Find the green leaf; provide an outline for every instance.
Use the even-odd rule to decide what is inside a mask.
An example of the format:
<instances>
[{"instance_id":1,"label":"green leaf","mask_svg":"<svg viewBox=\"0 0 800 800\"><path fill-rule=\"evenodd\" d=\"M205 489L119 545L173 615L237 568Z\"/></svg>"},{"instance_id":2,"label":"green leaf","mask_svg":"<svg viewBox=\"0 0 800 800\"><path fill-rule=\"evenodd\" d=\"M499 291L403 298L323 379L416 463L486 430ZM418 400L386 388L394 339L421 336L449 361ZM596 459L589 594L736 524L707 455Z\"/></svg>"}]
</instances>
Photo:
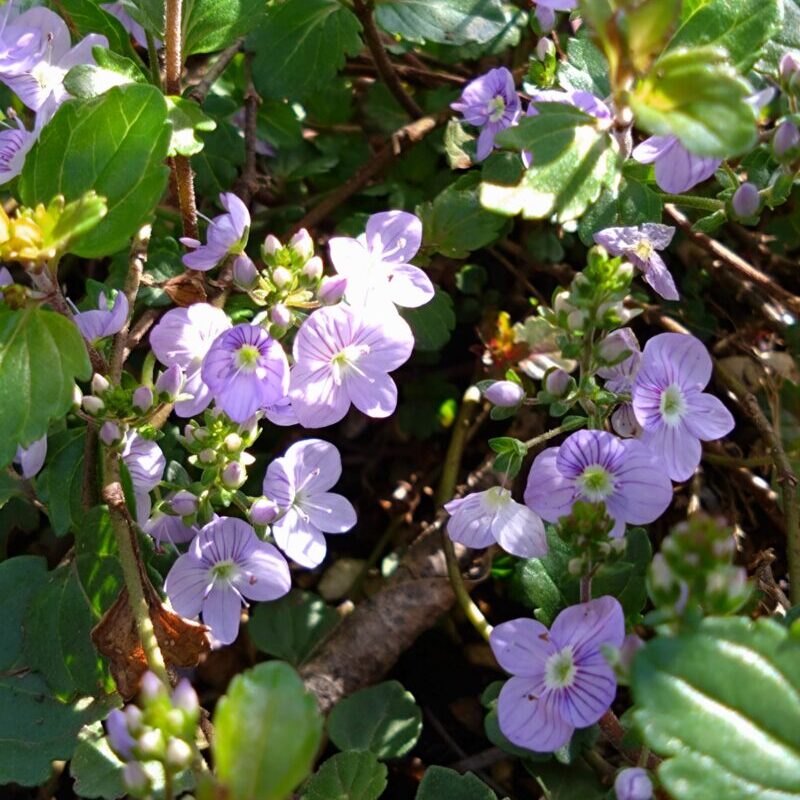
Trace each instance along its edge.
<instances>
[{"instance_id":1,"label":"green leaf","mask_svg":"<svg viewBox=\"0 0 800 800\"><path fill-rule=\"evenodd\" d=\"M402 314L411 327L415 340L415 349L419 351L435 351L441 349L449 340L456 323L456 318L453 306L453 300L449 294L437 288L434 297L427 303L419 308L409 309L403 309Z\"/></svg>"},{"instance_id":2,"label":"green leaf","mask_svg":"<svg viewBox=\"0 0 800 800\"><path fill-rule=\"evenodd\" d=\"M0 509L2 509L8 501L15 497L22 495L22 485L20 479L12 475L8 472L0 472Z\"/></svg>"},{"instance_id":3,"label":"green leaf","mask_svg":"<svg viewBox=\"0 0 800 800\"><path fill-rule=\"evenodd\" d=\"M761 52L762 58L761 64L767 68L777 71L781 59L788 51L800 56L800 0L783 0L783 23L778 30L765 45Z\"/></svg>"},{"instance_id":4,"label":"green leaf","mask_svg":"<svg viewBox=\"0 0 800 800\"><path fill-rule=\"evenodd\" d=\"M397 681L389 681L359 691L339 703L332 711L328 720L328 733L334 744L342 750L368 750L381 759L397 758L405 754L415 745L422 728L422 714L412 695Z\"/></svg>"},{"instance_id":5,"label":"green leaf","mask_svg":"<svg viewBox=\"0 0 800 800\"><path fill-rule=\"evenodd\" d=\"M608 793L599 780L597 776L587 764L581 762L567 765L553 761L541 762L527 760L522 763L528 771L535 777L546 793L544 796L551 800L604 800L608 797Z\"/></svg>"},{"instance_id":6,"label":"green leaf","mask_svg":"<svg viewBox=\"0 0 800 800\"><path fill-rule=\"evenodd\" d=\"M377 24L389 33L417 43L432 42L454 45L486 42L501 34L507 25L502 3L498 0L385 0L377 4L375 15Z\"/></svg>"},{"instance_id":7,"label":"green leaf","mask_svg":"<svg viewBox=\"0 0 800 800\"><path fill-rule=\"evenodd\" d=\"M453 770L437 766L431 766L426 771L417 791L416 800L497 800L495 793L482 781L471 773L461 774Z\"/></svg>"},{"instance_id":8,"label":"green leaf","mask_svg":"<svg viewBox=\"0 0 800 800\"><path fill-rule=\"evenodd\" d=\"M589 92L600 98L607 97L611 92L608 71L608 64L602 53L590 39L578 36L567 40L567 60L559 62L557 73L558 80L562 88Z\"/></svg>"},{"instance_id":9,"label":"green leaf","mask_svg":"<svg viewBox=\"0 0 800 800\"><path fill-rule=\"evenodd\" d=\"M196 190L200 195L215 196L230 189L237 176L237 168L243 165L245 156L244 141L235 127L228 122L218 122L216 130L204 136L204 148L199 154L193 157L191 163L196 172Z\"/></svg>"},{"instance_id":10,"label":"green leaf","mask_svg":"<svg viewBox=\"0 0 800 800\"><path fill-rule=\"evenodd\" d=\"M46 434L51 420L63 417L72 406L75 378L88 379L92 373L82 336L73 322L57 313L33 307L21 310L12 310L4 306L0 311L0 465L5 466L11 462L19 445L28 446Z\"/></svg>"},{"instance_id":11,"label":"green leaf","mask_svg":"<svg viewBox=\"0 0 800 800\"><path fill-rule=\"evenodd\" d=\"M638 126L655 135L675 135L689 151L698 155L723 158L742 154L751 148L756 139L756 124L754 110L744 101L753 90L731 67L723 51L712 48L694 48L690 50L674 50L667 53L655 63L648 77L639 84L631 95L631 104Z\"/></svg>"},{"instance_id":12,"label":"green leaf","mask_svg":"<svg viewBox=\"0 0 800 800\"><path fill-rule=\"evenodd\" d=\"M759 58L762 46L780 29L783 21L783 3L779 0L703 0L685 9L680 26L667 46L667 50L711 46L721 47L726 50L739 72L746 73Z\"/></svg>"},{"instance_id":13,"label":"green leaf","mask_svg":"<svg viewBox=\"0 0 800 800\"><path fill-rule=\"evenodd\" d=\"M47 580L47 566L44 558L33 556L16 556L0 563L0 595L3 599L3 615L4 623L0 628L0 671L11 670L20 655L23 644L22 622L31 599Z\"/></svg>"},{"instance_id":14,"label":"green leaf","mask_svg":"<svg viewBox=\"0 0 800 800\"><path fill-rule=\"evenodd\" d=\"M67 562L51 572L46 583L31 600L25 618L25 635L23 659L26 666L33 668L43 676L55 694L62 699L73 699L80 695L98 695L112 688L105 663L98 655L89 635L96 621L79 581L76 564Z\"/></svg>"},{"instance_id":15,"label":"green leaf","mask_svg":"<svg viewBox=\"0 0 800 800\"><path fill-rule=\"evenodd\" d=\"M617 191L606 188L594 204L589 207L581 218L578 229L581 240L589 247L594 243L593 234L610 227L627 226L637 226L645 222L660 222L662 218L663 203L659 194L644 183L630 176L624 171Z\"/></svg>"},{"instance_id":16,"label":"green leaf","mask_svg":"<svg viewBox=\"0 0 800 800\"><path fill-rule=\"evenodd\" d=\"M224 49L252 30L262 21L266 8L264 0L184 0L184 46L185 56L200 53L209 53Z\"/></svg>"},{"instance_id":17,"label":"green leaf","mask_svg":"<svg viewBox=\"0 0 800 800\"><path fill-rule=\"evenodd\" d=\"M137 63L102 47L94 47L92 53L96 64L80 64L70 69L64 80L64 86L70 94L77 98L88 99L103 94L115 86L120 86L132 83L147 83L146 77Z\"/></svg>"},{"instance_id":18,"label":"green leaf","mask_svg":"<svg viewBox=\"0 0 800 800\"><path fill-rule=\"evenodd\" d=\"M139 63L139 58L131 43L131 37L118 20L100 7L100 3L95 0L61 0L59 10L63 9L62 16L67 17L74 25L80 35L84 36L93 33L104 35L108 38L110 49Z\"/></svg>"},{"instance_id":19,"label":"green leaf","mask_svg":"<svg viewBox=\"0 0 800 800\"><path fill-rule=\"evenodd\" d=\"M101 257L125 248L129 239L147 219L160 199L166 186L168 170L164 164L170 137L166 102L160 91L153 86L133 84L110 89L107 93L89 101L71 100L63 104L42 132L38 141L27 157L20 181L20 191L23 202L29 206L49 202L55 195L62 194L69 200L75 199L91 188L107 199L108 212L101 222L72 246L71 251L85 258Z\"/></svg>"},{"instance_id":20,"label":"green leaf","mask_svg":"<svg viewBox=\"0 0 800 800\"><path fill-rule=\"evenodd\" d=\"M339 614L313 593L293 589L288 595L273 602L257 604L248 623L248 632L254 644L261 652L286 661L295 666L299 665L337 623Z\"/></svg>"},{"instance_id":21,"label":"green leaf","mask_svg":"<svg viewBox=\"0 0 800 800\"><path fill-rule=\"evenodd\" d=\"M659 780L675 800L696 800L701 797L782 800L800 797L800 642L793 640L786 628L772 619L706 618L697 629L671 637L657 637L638 653L633 665L632 688L637 708L633 715L649 747L668 758L659 768Z\"/></svg>"},{"instance_id":22,"label":"green leaf","mask_svg":"<svg viewBox=\"0 0 800 800\"><path fill-rule=\"evenodd\" d=\"M40 475L37 483L42 499L45 503L52 528L56 535L61 536L72 530L76 523L83 520L84 512L82 499L85 441L85 428L63 430L48 439L48 458L46 466Z\"/></svg>"},{"instance_id":23,"label":"green leaf","mask_svg":"<svg viewBox=\"0 0 800 800\"><path fill-rule=\"evenodd\" d=\"M196 155L203 149L204 143L202 139L197 136L197 131L207 132L215 130L216 122L202 111L196 102L179 97L167 96L168 118L172 125L172 132L168 152L169 156L181 155L188 156Z\"/></svg>"},{"instance_id":24,"label":"green leaf","mask_svg":"<svg viewBox=\"0 0 800 800\"><path fill-rule=\"evenodd\" d=\"M529 151L532 155L532 164L516 185L508 185L490 169L485 169L481 191L481 202L485 207L502 214L512 216L520 213L527 219L554 218L561 223L579 218L590 204L596 201L603 189L616 186L619 177L617 145L607 132L598 128L596 119L573 107L556 103L537 104L540 114L523 119L518 126L500 133L497 138L498 144Z\"/></svg>"},{"instance_id":25,"label":"green leaf","mask_svg":"<svg viewBox=\"0 0 800 800\"><path fill-rule=\"evenodd\" d=\"M325 761L308 782L303 793L303 800L377 800L386 788L388 771L385 765L381 764L372 753L361 751L350 751L337 754Z\"/></svg>"},{"instance_id":26,"label":"green leaf","mask_svg":"<svg viewBox=\"0 0 800 800\"><path fill-rule=\"evenodd\" d=\"M122 568L118 558L118 550L107 507L97 506L85 514L81 525L75 527L75 561L80 582L93 614L98 620L116 600L123 585Z\"/></svg>"},{"instance_id":27,"label":"green leaf","mask_svg":"<svg viewBox=\"0 0 800 800\"><path fill-rule=\"evenodd\" d=\"M253 35L254 42L253 79L259 94L265 98L301 98L325 87L344 65L347 55L355 55L361 50L360 23L352 11L336 0L287 0L268 7L266 19ZM256 43L269 42L268 47Z\"/></svg>"},{"instance_id":28,"label":"green leaf","mask_svg":"<svg viewBox=\"0 0 800 800\"><path fill-rule=\"evenodd\" d=\"M322 736L322 723L314 697L306 692L301 679L291 667L282 662L267 662L236 676L231 682L226 695L219 702L214 713L214 733L213 748L217 775L227 790L230 800L284 800L310 772Z\"/></svg>"},{"instance_id":29,"label":"green leaf","mask_svg":"<svg viewBox=\"0 0 800 800\"><path fill-rule=\"evenodd\" d=\"M448 187L432 201L418 206L416 210L423 223L423 247L450 258L463 259L471 252L493 243L499 236L501 230L507 222L505 217L489 212L481 206L477 188L478 174L474 173Z\"/></svg>"}]
</instances>

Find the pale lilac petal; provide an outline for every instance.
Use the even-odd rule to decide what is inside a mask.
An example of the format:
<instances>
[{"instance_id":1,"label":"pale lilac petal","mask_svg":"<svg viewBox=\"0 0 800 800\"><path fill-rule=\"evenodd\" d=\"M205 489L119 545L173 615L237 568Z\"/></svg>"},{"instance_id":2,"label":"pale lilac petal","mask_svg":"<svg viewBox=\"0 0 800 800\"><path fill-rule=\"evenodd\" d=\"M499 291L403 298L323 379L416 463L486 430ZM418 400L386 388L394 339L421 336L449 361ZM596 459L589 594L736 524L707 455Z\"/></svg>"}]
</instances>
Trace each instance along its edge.
<instances>
[{"instance_id":1,"label":"pale lilac petal","mask_svg":"<svg viewBox=\"0 0 800 800\"><path fill-rule=\"evenodd\" d=\"M223 249L216 247L202 245L191 252L187 253L182 256L182 263L187 267L199 271L207 271L212 269L222 262L228 254L227 248Z\"/></svg>"},{"instance_id":2,"label":"pale lilac petal","mask_svg":"<svg viewBox=\"0 0 800 800\"><path fill-rule=\"evenodd\" d=\"M272 530L276 543L287 556L301 566L312 569L319 565L324 560L327 550L326 540L322 532L300 518L298 511L292 508L279 520L273 524Z\"/></svg>"},{"instance_id":3,"label":"pale lilac petal","mask_svg":"<svg viewBox=\"0 0 800 800\"><path fill-rule=\"evenodd\" d=\"M159 514L150 518L142 525L142 529L159 544L166 541L174 545L187 543L193 540L200 530L197 526L186 526L180 517L167 514ZM145 519L146 515L137 514L137 519Z\"/></svg>"},{"instance_id":4,"label":"pale lilac petal","mask_svg":"<svg viewBox=\"0 0 800 800\"><path fill-rule=\"evenodd\" d=\"M655 172L656 183L663 191L673 194L680 194L690 189L711 177L716 171L722 160L708 157L697 156L687 151L677 140L674 145L665 156L660 158L656 161Z\"/></svg>"},{"instance_id":5,"label":"pale lilac petal","mask_svg":"<svg viewBox=\"0 0 800 800\"><path fill-rule=\"evenodd\" d=\"M477 140L476 155L476 160L479 162L485 160L491 153L494 147L495 137L497 133L491 125L486 125L481 131Z\"/></svg>"},{"instance_id":6,"label":"pale lilac petal","mask_svg":"<svg viewBox=\"0 0 800 800\"><path fill-rule=\"evenodd\" d=\"M669 246L675 234L675 227L656 223L645 223L641 225L642 235L658 250L663 250Z\"/></svg>"},{"instance_id":7,"label":"pale lilac petal","mask_svg":"<svg viewBox=\"0 0 800 800\"><path fill-rule=\"evenodd\" d=\"M674 279L663 261L657 254L652 254L649 267L644 273L643 280L648 284L663 298L667 300L676 301L680 298Z\"/></svg>"},{"instance_id":8,"label":"pale lilac petal","mask_svg":"<svg viewBox=\"0 0 800 800\"><path fill-rule=\"evenodd\" d=\"M535 0L537 6L548 8L554 11L570 11L577 8L578 0Z\"/></svg>"},{"instance_id":9,"label":"pale lilac petal","mask_svg":"<svg viewBox=\"0 0 800 800\"><path fill-rule=\"evenodd\" d=\"M85 64L95 64L92 51L94 47L100 47L108 49L109 45L108 40L105 36L95 33L91 33L86 36L61 59L60 59L57 66L67 72L74 66Z\"/></svg>"},{"instance_id":10,"label":"pale lilac petal","mask_svg":"<svg viewBox=\"0 0 800 800\"><path fill-rule=\"evenodd\" d=\"M186 374L186 378L182 390L182 394L192 395L192 399L176 401L174 408L176 415L186 418L195 416L206 409L211 402L212 398L210 390L202 380L199 364L192 372Z\"/></svg>"},{"instance_id":11,"label":"pale lilac petal","mask_svg":"<svg viewBox=\"0 0 800 800\"><path fill-rule=\"evenodd\" d=\"M632 150L632 157L640 163L647 164L652 163L662 156L666 156L672 148L677 142L676 138L672 136L651 136Z\"/></svg>"},{"instance_id":12,"label":"pale lilac petal","mask_svg":"<svg viewBox=\"0 0 800 800\"><path fill-rule=\"evenodd\" d=\"M451 515L447 522L446 530L451 540L462 544L470 548L479 549L487 547L494 543L494 538L491 528L492 514L488 512L484 506L485 492L476 492L464 498L452 501L446 504L445 508Z\"/></svg>"},{"instance_id":13,"label":"pale lilac petal","mask_svg":"<svg viewBox=\"0 0 800 800\"><path fill-rule=\"evenodd\" d=\"M668 475L674 481L681 482L690 479L701 460L702 450L699 439L689 432L683 420L674 426L664 424L657 428L650 430L644 429L641 441L646 446L658 457L662 459Z\"/></svg>"},{"instance_id":14,"label":"pale lilac petal","mask_svg":"<svg viewBox=\"0 0 800 800\"><path fill-rule=\"evenodd\" d=\"M181 616L191 619L197 617L202 609L204 594L210 583L210 578L207 567L196 559L190 552L178 557L169 572L165 580L164 589L174 610Z\"/></svg>"},{"instance_id":15,"label":"pale lilac petal","mask_svg":"<svg viewBox=\"0 0 800 800\"><path fill-rule=\"evenodd\" d=\"M602 653L598 652L578 663L574 682L570 687L559 692L559 711L565 720L577 728L583 728L594 724L603 716L610 707L616 695L617 682L613 670L606 661Z\"/></svg>"},{"instance_id":16,"label":"pale lilac petal","mask_svg":"<svg viewBox=\"0 0 800 800\"><path fill-rule=\"evenodd\" d=\"M291 402L291 400L288 396L275 403L265 407L264 412L266 418L273 424L281 427L285 427L300 424Z\"/></svg>"},{"instance_id":17,"label":"pale lilac petal","mask_svg":"<svg viewBox=\"0 0 800 800\"><path fill-rule=\"evenodd\" d=\"M368 220L365 233L367 245L371 253L382 261L394 264L403 264L409 261L417 254L422 242L422 221L413 214L404 211L392 210L372 215Z\"/></svg>"},{"instance_id":18,"label":"pale lilac petal","mask_svg":"<svg viewBox=\"0 0 800 800\"><path fill-rule=\"evenodd\" d=\"M314 493L325 492L335 485L341 477L342 469L341 457L339 451L332 443L319 439L314 438L303 440L292 445L280 460L284 464L288 473L293 475L295 485L303 485L304 493ZM265 494L269 496L265 482L264 489Z\"/></svg>"},{"instance_id":19,"label":"pale lilac petal","mask_svg":"<svg viewBox=\"0 0 800 800\"><path fill-rule=\"evenodd\" d=\"M397 388L395 382L389 375L382 373L366 373L362 375L356 374L348 374L344 385L351 401L362 413L374 418L384 418L390 416L395 410L397 403Z\"/></svg>"},{"instance_id":20,"label":"pale lilac petal","mask_svg":"<svg viewBox=\"0 0 800 800\"><path fill-rule=\"evenodd\" d=\"M663 333L652 337L645 345L642 364L635 383L653 383L655 374L667 377L667 384L675 382L685 391L704 389L710 380L713 367L711 358L706 348L699 339L691 335L672 333Z\"/></svg>"},{"instance_id":21,"label":"pale lilac petal","mask_svg":"<svg viewBox=\"0 0 800 800\"><path fill-rule=\"evenodd\" d=\"M625 458L615 472L615 480L616 488L614 494L606 499L606 507L610 515L632 524L645 524L655 521L665 512L672 500L672 486L668 476L654 454L638 440L631 439L622 443L625 449Z\"/></svg>"},{"instance_id":22,"label":"pale lilac petal","mask_svg":"<svg viewBox=\"0 0 800 800\"><path fill-rule=\"evenodd\" d=\"M504 685L499 695L497 708L500 730L514 745L538 752L552 752L564 746L571 738L574 728L560 715L555 694L544 689L544 681L512 676Z\"/></svg>"},{"instance_id":23,"label":"pale lilac petal","mask_svg":"<svg viewBox=\"0 0 800 800\"><path fill-rule=\"evenodd\" d=\"M233 643L237 637L240 623L242 605L240 596L229 585L217 583L211 590L203 602L202 607L203 623L210 627L210 632L216 644L225 645Z\"/></svg>"},{"instance_id":24,"label":"pale lilac petal","mask_svg":"<svg viewBox=\"0 0 800 800\"><path fill-rule=\"evenodd\" d=\"M329 369L324 367L312 371L296 364L292 369L290 395L293 408L301 425L306 428L317 428L335 424L344 418L350 406L350 399L340 386L336 384Z\"/></svg>"},{"instance_id":25,"label":"pale lilac petal","mask_svg":"<svg viewBox=\"0 0 800 800\"><path fill-rule=\"evenodd\" d=\"M554 522L570 513L576 494L575 484L558 470L556 463L559 448L547 448L535 458L530 471L524 495L525 504L547 521Z\"/></svg>"},{"instance_id":26,"label":"pale lilac petal","mask_svg":"<svg viewBox=\"0 0 800 800\"><path fill-rule=\"evenodd\" d=\"M637 437L641 431L641 427L638 423L631 403L622 403L613 413L611 419L612 426L615 432L620 436L626 438Z\"/></svg>"},{"instance_id":27,"label":"pale lilac petal","mask_svg":"<svg viewBox=\"0 0 800 800\"><path fill-rule=\"evenodd\" d=\"M341 495L329 492L321 492L299 502L300 509L306 513L311 524L325 533L345 533L355 525L357 520L356 512L350 501Z\"/></svg>"},{"instance_id":28,"label":"pale lilac petal","mask_svg":"<svg viewBox=\"0 0 800 800\"><path fill-rule=\"evenodd\" d=\"M416 308L424 305L432 299L435 293L433 285L430 279L423 270L410 264L398 264L393 267L389 288L389 292L392 302L399 306L407 308Z\"/></svg>"},{"instance_id":29,"label":"pale lilac petal","mask_svg":"<svg viewBox=\"0 0 800 800\"><path fill-rule=\"evenodd\" d=\"M610 596L604 596L585 603L570 606L561 611L551 626L550 633L554 645L560 650L571 645L576 664L595 653L604 645L620 647L625 637L625 622L622 607L616 599Z\"/></svg>"},{"instance_id":30,"label":"pale lilac petal","mask_svg":"<svg viewBox=\"0 0 800 800\"><path fill-rule=\"evenodd\" d=\"M134 488L137 492L148 492L153 490L160 482L166 466L166 460L161 450L156 442L146 439L134 431L130 431L126 436L122 454L122 458L129 472Z\"/></svg>"},{"instance_id":31,"label":"pale lilac petal","mask_svg":"<svg viewBox=\"0 0 800 800\"><path fill-rule=\"evenodd\" d=\"M44 464L47 452L47 435L35 441L26 448L19 447L16 454L15 461L20 464L22 476L26 479L31 479L39 472Z\"/></svg>"},{"instance_id":32,"label":"pale lilac petal","mask_svg":"<svg viewBox=\"0 0 800 800\"><path fill-rule=\"evenodd\" d=\"M543 678L547 659L557 651L550 639L548 630L542 623L528 618L519 618L495 626L490 635L490 646L499 665L507 672L513 675L539 680Z\"/></svg>"},{"instance_id":33,"label":"pale lilac petal","mask_svg":"<svg viewBox=\"0 0 800 800\"><path fill-rule=\"evenodd\" d=\"M735 423L732 415L720 400L716 396L706 393L695 392L686 394L687 412L684 422L688 431L702 441L712 441L726 436L734 427Z\"/></svg>"},{"instance_id":34,"label":"pale lilac petal","mask_svg":"<svg viewBox=\"0 0 800 800\"><path fill-rule=\"evenodd\" d=\"M357 364L366 372L391 372L406 362L412 354L414 343L414 336L407 322L397 313L387 313L380 318L367 314L361 321L361 329L355 339L355 344L368 347L368 352L363 355Z\"/></svg>"},{"instance_id":35,"label":"pale lilac petal","mask_svg":"<svg viewBox=\"0 0 800 800\"><path fill-rule=\"evenodd\" d=\"M512 501L500 506L492 522L491 530L494 537L500 546L508 553L521 558L541 558L547 554L548 548L544 525L541 518L526 506Z\"/></svg>"},{"instance_id":36,"label":"pale lilac petal","mask_svg":"<svg viewBox=\"0 0 800 800\"><path fill-rule=\"evenodd\" d=\"M236 195L230 192L220 194L220 203L230 215L233 228L238 234L238 238L242 238L246 230L250 227L251 221L249 210L242 200Z\"/></svg>"},{"instance_id":37,"label":"pale lilac petal","mask_svg":"<svg viewBox=\"0 0 800 800\"><path fill-rule=\"evenodd\" d=\"M196 303L188 307L172 309L165 314L151 332L149 340L154 353L159 361L166 366L176 364L185 370L188 386L190 373L199 369L202 360L219 334L231 328L232 324L223 310L207 303Z\"/></svg>"},{"instance_id":38,"label":"pale lilac petal","mask_svg":"<svg viewBox=\"0 0 800 800\"><path fill-rule=\"evenodd\" d=\"M257 548L238 561L241 571L236 580L236 585L239 590L246 598L256 601L269 601L274 600L288 593L291 587L291 578L288 565L282 555L273 545L263 542L259 542Z\"/></svg>"}]
</instances>

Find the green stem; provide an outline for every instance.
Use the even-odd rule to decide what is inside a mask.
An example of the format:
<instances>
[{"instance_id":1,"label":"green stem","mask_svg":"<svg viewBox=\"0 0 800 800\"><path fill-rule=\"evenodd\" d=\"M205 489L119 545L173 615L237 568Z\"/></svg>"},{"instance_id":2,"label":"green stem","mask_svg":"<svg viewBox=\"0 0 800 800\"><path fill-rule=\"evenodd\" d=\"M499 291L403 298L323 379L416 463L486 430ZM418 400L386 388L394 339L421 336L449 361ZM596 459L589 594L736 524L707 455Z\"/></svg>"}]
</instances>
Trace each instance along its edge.
<instances>
[{"instance_id":1,"label":"green stem","mask_svg":"<svg viewBox=\"0 0 800 800\"><path fill-rule=\"evenodd\" d=\"M697 209L712 212L712 213L724 208L724 203L714 198L709 198L693 195L676 195L663 192L660 196L663 201L667 203L672 203L678 206Z\"/></svg>"},{"instance_id":2,"label":"green stem","mask_svg":"<svg viewBox=\"0 0 800 800\"><path fill-rule=\"evenodd\" d=\"M154 37L150 32L146 32L146 38L149 64L151 75L151 81L157 88L162 89L162 84L159 59Z\"/></svg>"},{"instance_id":3,"label":"green stem","mask_svg":"<svg viewBox=\"0 0 800 800\"><path fill-rule=\"evenodd\" d=\"M474 386L470 386L464 394L458 416L454 425L450 442L443 467L442 474L436 495L437 508L452 498L455 488L470 425L473 417L480 405L480 391ZM442 533L442 542L446 560L449 579L457 600L468 619L479 634L488 642L492 627L471 598L465 584L452 541L443 528Z\"/></svg>"},{"instance_id":4,"label":"green stem","mask_svg":"<svg viewBox=\"0 0 800 800\"><path fill-rule=\"evenodd\" d=\"M544 433L525 442L524 444L529 450L538 445L564 433L573 431L578 428L572 423L571 425L564 425Z\"/></svg>"}]
</instances>

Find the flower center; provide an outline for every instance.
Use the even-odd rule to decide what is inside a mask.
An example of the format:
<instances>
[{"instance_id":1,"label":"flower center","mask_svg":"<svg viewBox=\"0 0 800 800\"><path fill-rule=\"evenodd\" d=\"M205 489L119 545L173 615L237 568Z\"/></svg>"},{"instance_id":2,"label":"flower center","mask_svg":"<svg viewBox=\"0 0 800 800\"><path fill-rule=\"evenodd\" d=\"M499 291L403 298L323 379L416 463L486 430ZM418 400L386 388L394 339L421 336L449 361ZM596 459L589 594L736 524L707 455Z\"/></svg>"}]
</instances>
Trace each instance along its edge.
<instances>
[{"instance_id":1,"label":"flower center","mask_svg":"<svg viewBox=\"0 0 800 800\"><path fill-rule=\"evenodd\" d=\"M258 365L260 354L259 350L256 346L244 344L236 351L235 358L235 363L237 367L241 372L250 373L254 371Z\"/></svg>"},{"instance_id":2,"label":"flower center","mask_svg":"<svg viewBox=\"0 0 800 800\"><path fill-rule=\"evenodd\" d=\"M497 95L489 101L487 110L490 122L497 122L501 120L506 109L506 103L503 97L499 95Z\"/></svg>"},{"instance_id":3,"label":"flower center","mask_svg":"<svg viewBox=\"0 0 800 800\"><path fill-rule=\"evenodd\" d=\"M231 560L221 561L210 568L211 575L214 581L230 582L238 573L238 567L236 563Z\"/></svg>"},{"instance_id":4,"label":"flower center","mask_svg":"<svg viewBox=\"0 0 800 800\"><path fill-rule=\"evenodd\" d=\"M672 426L678 424L682 418L686 410L686 405L684 396L682 390L676 384L672 384L665 389L661 395L660 402L660 409L663 420L668 425Z\"/></svg>"},{"instance_id":5,"label":"flower center","mask_svg":"<svg viewBox=\"0 0 800 800\"><path fill-rule=\"evenodd\" d=\"M576 675L577 669L575 665L571 646L567 647L549 657L545 665L545 683L548 689L556 689L567 688L572 685Z\"/></svg>"},{"instance_id":6,"label":"flower center","mask_svg":"<svg viewBox=\"0 0 800 800\"><path fill-rule=\"evenodd\" d=\"M31 71L31 75L43 90L51 89L63 80L64 70L45 61L40 61Z\"/></svg>"},{"instance_id":7,"label":"flower center","mask_svg":"<svg viewBox=\"0 0 800 800\"><path fill-rule=\"evenodd\" d=\"M642 241L638 242L633 249L635 255L643 261L648 261L653 253L654 249L651 243L643 239Z\"/></svg>"},{"instance_id":8,"label":"flower center","mask_svg":"<svg viewBox=\"0 0 800 800\"><path fill-rule=\"evenodd\" d=\"M333 369L333 376L336 383L340 383L345 375L351 371L361 372L357 366L358 361L370 350L367 346L349 345L331 357L331 365Z\"/></svg>"},{"instance_id":9,"label":"flower center","mask_svg":"<svg viewBox=\"0 0 800 800\"><path fill-rule=\"evenodd\" d=\"M585 498L592 502L596 502L604 500L613 491L614 487L612 476L608 470L598 464L587 466L577 480L577 484L579 489Z\"/></svg>"},{"instance_id":10,"label":"flower center","mask_svg":"<svg viewBox=\"0 0 800 800\"><path fill-rule=\"evenodd\" d=\"M490 488L486 493L484 502L490 509L495 510L505 506L511 499L511 492L499 486Z\"/></svg>"}]
</instances>

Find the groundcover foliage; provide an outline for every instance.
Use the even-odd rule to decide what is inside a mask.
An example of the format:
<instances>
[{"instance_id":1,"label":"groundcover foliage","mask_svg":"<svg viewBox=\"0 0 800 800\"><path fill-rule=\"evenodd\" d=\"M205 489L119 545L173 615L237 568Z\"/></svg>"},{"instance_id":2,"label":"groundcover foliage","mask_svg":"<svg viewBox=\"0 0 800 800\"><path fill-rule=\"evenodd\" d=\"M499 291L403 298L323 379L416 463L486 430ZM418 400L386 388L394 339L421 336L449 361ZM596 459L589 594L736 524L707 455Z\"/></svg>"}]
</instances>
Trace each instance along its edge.
<instances>
[{"instance_id":1,"label":"groundcover foliage","mask_svg":"<svg viewBox=\"0 0 800 800\"><path fill-rule=\"evenodd\" d=\"M9 0L0 14L0 561L0 786L6 798L197 798L201 800L497 800L800 799L800 332L800 6L793 0L340 0Z\"/></svg>"}]
</instances>

